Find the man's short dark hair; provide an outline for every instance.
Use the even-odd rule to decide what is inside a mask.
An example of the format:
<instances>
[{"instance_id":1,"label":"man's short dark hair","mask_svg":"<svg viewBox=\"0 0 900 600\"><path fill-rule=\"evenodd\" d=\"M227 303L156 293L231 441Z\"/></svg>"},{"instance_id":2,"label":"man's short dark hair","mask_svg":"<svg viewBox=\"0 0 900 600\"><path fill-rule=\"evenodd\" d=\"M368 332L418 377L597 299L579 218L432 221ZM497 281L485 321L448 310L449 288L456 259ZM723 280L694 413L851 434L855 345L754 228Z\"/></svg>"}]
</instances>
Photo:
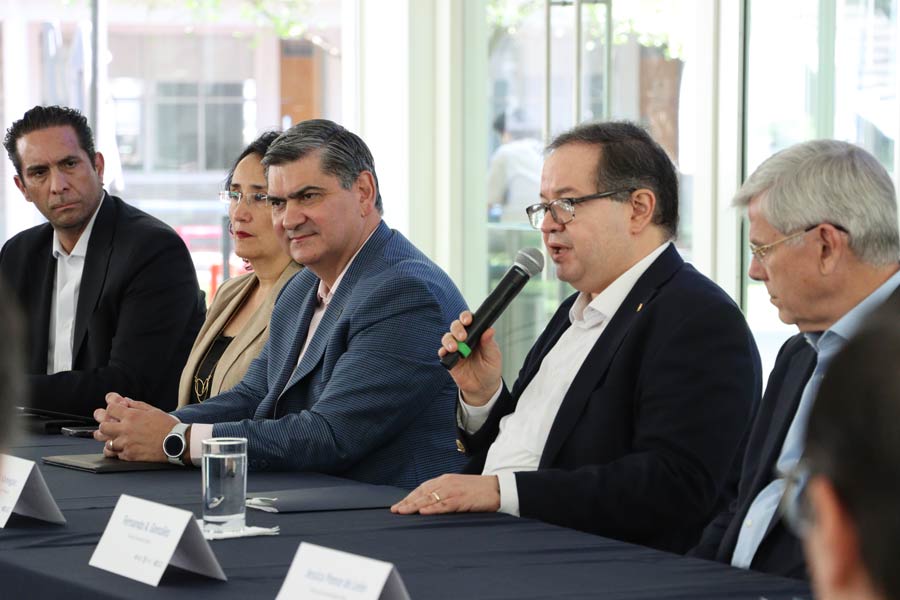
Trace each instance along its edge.
<instances>
[{"instance_id":1,"label":"man's short dark hair","mask_svg":"<svg viewBox=\"0 0 900 600\"><path fill-rule=\"evenodd\" d=\"M20 312L12 296L0 284L0 338L3 342L0 346L0 452L6 447L13 420L12 407L18 405L27 405L27 395L25 379L23 324Z\"/></svg>"},{"instance_id":2,"label":"man's short dark hair","mask_svg":"<svg viewBox=\"0 0 900 600\"><path fill-rule=\"evenodd\" d=\"M675 167L663 148L641 127L633 123L622 121L585 123L559 135L549 145L547 150L552 151L569 144L586 144L600 147L600 158L597 168L596 179L597 193L619 189L633 189L646 188L652 190L656 197L656 206L652 222L663 229L670 239L676 237L678 228L678 180ZM620 200L624 201L627 196L623 194Z\"/></svg>"},{"instance_id":3,"label":"man's short dark hair","mask_svg":"<svg viewBox=\"0 0 900 600\"><path fill-rule=\"evenodd\" d=\"M812 474L822 474L829 480L856 528L863 562L873 582L888 598L900 598L900 571L896 567L896 553L900 543L900 447L896 439L900 420L900 326L896 313L881 312L862 332L848 342L829 367L810 414L804 456Z\"/></svg>"},{"instance_id":4,"label":"man's short dark hair","mask_svg":"<svg viewBox=\"0 0 900 600\"><path fill-rule=\"evenodd\" d=\"M84 115L72 108L57 106L36 106L26 112L21 119L13 123L6 133L4 141L4 147L20 178L22 177L22 167L21 158L18 154L17 143L20 138L30 133L52 127L63 126L69 126L73 128L77 136L80 146L92 162L96 153L94 143L92 131Z\"/></svg>"},{"instance_id":5,"label":"man's short dark hair","mask_svg":"<svg viewBox=\"0 0 900 600\"><path fill-rule=\"evenodd\" d=\"M267 167L280 165L296 161L314 152L320 152L321 167L323 171L338 178L344 189L350 189L364 170L370 172L375 180L376 192L375 207L379 214L383 214L382 200L372 154L368 147L360 137L334 122L324 119L313 119L298 123L279 136L270 146L263 159L263 165Z\"/></svg>"}]
</instances>

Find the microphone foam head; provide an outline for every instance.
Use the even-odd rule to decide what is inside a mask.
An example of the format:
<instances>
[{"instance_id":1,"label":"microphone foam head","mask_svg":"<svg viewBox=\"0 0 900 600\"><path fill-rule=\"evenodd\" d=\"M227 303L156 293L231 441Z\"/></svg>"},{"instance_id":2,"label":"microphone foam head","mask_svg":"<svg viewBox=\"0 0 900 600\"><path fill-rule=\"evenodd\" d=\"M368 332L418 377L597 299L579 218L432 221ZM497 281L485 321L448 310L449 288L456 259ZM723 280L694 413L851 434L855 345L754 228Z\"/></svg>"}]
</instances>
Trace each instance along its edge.
<instances>
[{"instance_id":1,"label":"microphone foam head","mask_svg":"<svg viewBox=\"0 0 900 600\"><path fill-rule=\"evenodd\" d=\"M539 249L532 247L522 249L516 254L515 264L527 272L529 277L531 277L542 271L544 267L544 257L542 253Z\"/></svg>"}]
</instances>

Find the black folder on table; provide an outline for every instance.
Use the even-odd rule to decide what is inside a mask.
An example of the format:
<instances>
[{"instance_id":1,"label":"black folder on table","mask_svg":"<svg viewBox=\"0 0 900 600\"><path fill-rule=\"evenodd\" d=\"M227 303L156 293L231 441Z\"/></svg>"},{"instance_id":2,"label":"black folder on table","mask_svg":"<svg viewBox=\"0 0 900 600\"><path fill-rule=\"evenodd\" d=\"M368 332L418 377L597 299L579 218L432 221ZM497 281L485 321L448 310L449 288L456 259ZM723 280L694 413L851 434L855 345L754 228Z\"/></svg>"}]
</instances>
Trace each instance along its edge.
<instances>
[{"instance_id":1,"label":"black folder on table","mask_svg":"<svg viewBox=\"0 0 900 600\"><path fill-rule=\"evenodd\" d=\"M47 456L42 458L42 462L49 465L74 469L94 473L104 473L158 470L177 469L182 467L168 463L154 462L141 462L127 461L106 457L102 454L82 454L78 455L69 455Z\"/></svg>"},{"instance_id":2,"label":"black folder on table","mask_svg":"<svg viewBox=\"0 0 900 600\"><path fill-rule=\"evenodd\" d=\"M364 509L387 508L404 498L409 492L405 489L391 486L367 484L258 492L248 494L247 506L268 512L307 512Z\"/></svg>"},{"instance_id":3,"label":"black folder on table","mask_svg":"<svg viewBox=\"0 0 900 600\"><path fill-rule=\"evenodd\" d=\"M96 425L96 421L89 417L19 406L15 409L19 420L18 427L39 434L59 434L62 427L92 425Z\"/></svg>"}]
</instances>

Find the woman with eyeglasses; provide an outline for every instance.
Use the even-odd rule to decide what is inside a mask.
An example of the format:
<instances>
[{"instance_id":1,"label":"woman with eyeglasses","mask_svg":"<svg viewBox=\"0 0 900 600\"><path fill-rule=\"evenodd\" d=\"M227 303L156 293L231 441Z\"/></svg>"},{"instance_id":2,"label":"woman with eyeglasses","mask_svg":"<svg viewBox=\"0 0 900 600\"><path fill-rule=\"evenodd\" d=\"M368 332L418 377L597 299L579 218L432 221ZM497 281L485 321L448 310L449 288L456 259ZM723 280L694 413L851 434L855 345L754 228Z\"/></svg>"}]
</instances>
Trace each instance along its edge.
<instances>
[{"instance_id":1,"label":"woman with eyeglasses","mask_svg":"<svg viewBox=\"0 0 900 600\"><path fill-rule=\"evenodd\" d=\"M180 380L178 406L201 402L231 388L242 379L252 360L259 354L268 338L269 321L276 298L281 289L300 268L284 250L274 232L270 209L266 203L266 176L261 160L269 146L278 136L279 132L265 132L248 145L236 160L226 179L226 189L219 193L220 200L228 204L235 252L252 266L251 272L228 280L221 286L207 312L206 319L195 341Z\"/></svg>"}]
</instances>

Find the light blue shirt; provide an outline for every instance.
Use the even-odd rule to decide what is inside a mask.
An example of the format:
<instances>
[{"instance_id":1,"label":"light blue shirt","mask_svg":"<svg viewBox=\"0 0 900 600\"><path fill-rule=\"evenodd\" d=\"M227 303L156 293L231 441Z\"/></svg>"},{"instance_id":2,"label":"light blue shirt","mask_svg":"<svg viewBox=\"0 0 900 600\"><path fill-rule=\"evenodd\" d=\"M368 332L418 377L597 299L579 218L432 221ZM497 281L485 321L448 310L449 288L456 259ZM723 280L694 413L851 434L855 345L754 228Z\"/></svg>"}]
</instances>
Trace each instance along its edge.
<instances>
[{"instance_id":1,"label":"light blue shirt","mask_svg":"<svg viewBox=\"0 0 900 600\"><path fill-rule=\"evenodd\" d=\"M842 317L823 333L805 333L806 340L817 352L817 362L814 371L804 388L799 405L787 433L775 467L777 475L756 497L747 513L737 541L731 562L733 566L744 568L749 567L777 511L778 505L784 492L786 482L785 477L797 463L802 455L808 416L822 379L831 361L848 340L858 331L865 319L889 297L900 285L899 271Z\"/></svg>"}]
</instances>

